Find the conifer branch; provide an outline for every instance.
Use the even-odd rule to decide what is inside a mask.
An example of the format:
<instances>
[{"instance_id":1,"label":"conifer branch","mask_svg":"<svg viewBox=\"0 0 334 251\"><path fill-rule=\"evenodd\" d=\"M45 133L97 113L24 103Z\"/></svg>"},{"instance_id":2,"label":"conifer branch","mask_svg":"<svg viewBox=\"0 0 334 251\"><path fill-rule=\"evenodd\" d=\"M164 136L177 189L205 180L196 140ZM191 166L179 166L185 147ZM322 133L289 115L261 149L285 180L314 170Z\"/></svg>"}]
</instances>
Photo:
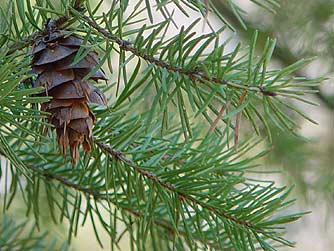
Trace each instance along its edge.
<instances>
[{"instance_id":1,"label":"conifer branch","mask_svg":"<svg viewBox=\"0 0 334 251\"><path fill-rule=\"evenodd\" d=\"M139 210L135 210L127 207L124 207L118 203L114 201L110 201L107 195L102 194L98 191L93 189L86 188L72 182L65 178L46 171L43 171L32 166L29 166L30 169L49 180L53 180L57 181L63 185L77 191L82 193L88 196L92 196L96 200L100 200L109 201L122 210L127 212L139 218L144 218L144 216ZM187 233L179 230L176 232L170 225L170 223L164 220L154 218L153 220L154 224L162 228L166 232L173 236L178 234L182 236L187 236ZM113 149L102 143L96 143L96 144L102 147L107 148L109 153L116 158L125 162L129 164L133 162L122 154L122 153L115 149ZM7 156L0 150L0 154L5 157ZM214 246L214 243L206 243L207 245ZM153 174L150 175L153 177ZM197 240L200 241L202 240Z\"/></svg>"},{"instance_id":2,"label":"conifer branch","mask_svg":"<svg viewBox=\"0 0 334 251\"><path fill-rule=\"evenodd\" d=\"M139 218L144 218L144 216L139 210L135 210L127 207L124 207L118 203L114 201L110 201L110 198L107 198L107 196L102 194L95 190L82 187L78 185L71 182L65 178L64 177L55 175L51 173L38 171L34 169L34 171L36 171L41 175L48 179L56 180L57 181L63 185L90 196L94 197L94 199L99 200L109 201L115 205L116 207L133 215ZM187 233L183 231L178 230L177 232L171 227L169 222L161 219L154 218L153 220L154 224L158 226L164 230L167 233L173 236L176 235L187 236ZM120 156L118 151L114 149L111 149L115 156ZM213 247L216 244L208 242L206 244ZM196 239L197 241L201 241L202 240Z\"/></svg>"},{"instance_id":3,"label":"conifer branch","mask_svg":"<svg viewBox=\"0 0 334 251\"><path fill-rule=\"evenodd\" d=\"M104 195L93 189L85 188L77 184L71 182L67 179L61 176L58 176L49 172L43 171L42 171L31 166L30 167L31 169L47 179L49 179L57 181L63 185L70 188L83 193L92 197L97 200L111 200L105 195ZM112 202L115 206L135 216L140 218L145 217L139 212L141 211L131 209L127 207L122 207L119 203L113 202ZM173 235L177 234L176 233L167 223L162 221L163 220L154 219L154 223L159 226L165 229L165 231ZM119 158L121 156L117 150L111 149L113 156L120 156L116 158ZM0 154L6 157L6 156L0 149ZM182 235L182 231L178 233ZM122 157L123 161L125 161L124 157L123 159Z\"/></svg>"},{"instance_id":4,"label":"conifer branch","mask_svg":"<svg viewBox=\"0 0 334 251\"><path fill-rule=\"evenodd\" d=\"M189 195L177 190L177 188L172 184L166 182L160 179L159 177L152 173L139 167L131 160L124 156L124 154L117 150L113 149L108 145L94 140L95 144L101 149L105 151L112 156L117 159L132 167L136 171L150 180L156 183L170 191L177 194L181 200L185 200L189 202L193 203L212 212L217 215L218 215L239 225L253 229L259 232L263 232L263 230L254 226L251 222L241 220L237 218L219 210L204 202L196 199Z\"/></svg>"},{"instance_id":5,"label":"conifer branch","mask_svg":"<svg viewBox=\"0 0 334 251\"><path fill-rule=\"evenodd\" d=\"M4 57L39 41L53 29L65 30L75 22L81 22L73 31L88 32L83 43L90 42L90 34L97 38L92 46L107 43L104 58L95 68L100 68L114 49L124 57L119 59L125 64L135 58L138 64L128 83L139 83L149 88L152 83L159 88L170 80L177 85L175 90L166 90L166 104L174 103L179 109L182 125L157 135L152 120L154 115L161 116L152 109L146 121L131 119L123 121L123 112L125 107L103 116L107 110L98 110L96 118L102 118L94 134L99 139L109 137L111 131L119 129L117 135L108 141L100 141L89 134L85 143L95 146L92 153L96 160L85 158L80 167L73 169L59 160L61 156L48 152L54 149L54 144L34 150L35 143L30 137L38 127L27 127L19 126L8 134L8 142L14 142L13 146L0 147L0 157L11 158L12 187L21 186L21 172L29 170L34 182L28 182L25 189L20 188L22 195L28 194L27 211L34 210L35 219L39 219L39 182L46 186L52 218L54 208L70 221L69 236L76 232L80 215L90 213L95 234L100 243L93 216L99 216L101 224L113 239L113 222L123 222L126 226L124 233L132 231L133 222L139 225L138 240L143 236L142 245L146 245L146 233L172 236L166 241L175 244L185 239L190 249L199 245L219 250L227 250L233 246L240 250L260 248L271 249L271 243L266 243L267 238L291 247L292 243L280 237L281 231L271 227L299 219L300 214L272 218L274 212L291 203L284 201L290 189L250 184L244 174L252 160L261 156L263 152L238 162L239 157L255 145L243 145L237 154L232 149L225 152L227 141L193 137L196 147L178 134L192 129L192 118L188 118L183 94L187 93L194 112L198 108L211 124L209 132L214 131L220 121L236 116L235 135L236 147L238 142L238 131L242 112L251 121L257 130L257 117L267 127L267 115L284 128L291 129L293 124L280 108L281 99L269 98L280 95L288 96L296 90L284 90L290 85L282 78L296 67L279 71L267 71L265 67L270 57L270 52L264 52L260 63L254 64L252 51L248 60L241 56L238 45L232 56L223 52L223 45L217 39L215 49L208 54L199 49L193 57L193 52L174 54L173 40L167 40L154 34L148 37L155 48L151 50L141 49L148 43L140 41L143 37L140 32L145 32L152 27L144 27L129 34L137 33L138 37L130 42L107 25L118 17L124 27L133 21L123 19L121 7L117 13L110 9L110 20L99 21L99 16L84 14L84 0L73 0L71 6L63 5L66 14L37 6L46 25L40 28L40 18L36 19L33 11L29 20L38 31L33 33L27 29L2 43L7 47L3 54ZM209 45L216 36L213 32L207 36L190 39L191 43ZM139 84L131 89L125 89L116 103L115 107L141 88ZM182 28L180 34L173 37L180 40L179 48L188 47L187 34ZM4 111L5 116L15 115L13 120L5 121L4 126L20 123L14 110L9 112ZM257 104L250 99L263 99L265 115L257 111ZM37 122L35 110L22 114L22 120L33 118ZM138 81L143 62L151 71ZM107 222L99 211L99 207L110 215L116 217ZM34 102L42 103L33 99L21 101L22 107ZM165 118L169 123L169 110L161 105ZM54 196L54 192L63 197L63 207ZM87 198L87 209L81 209L82 198ZM13 88L18 86L20 78L16 77L12 84ZM221 105L225 102L220 111L216 110L216 100ZM216 114L217 118L211 123L210 113ZM57 14L58 18L48 19L50 13ZM12 103L9 90L5 101ZM12 200L17 192L8 190ZM156 24L162 29L168 22ZM152 125L152 131L147 132L146 125ZM36 139L43 136L38 128ZM132 214L136 220L127 222ZM235 109L226 113L231 104ZM225 91L216 98L217 91ZM26 89L16 95L20 98ZM198 94L190 98L193 90ZM22 161L29 163L21 168ZM124 83L128 74L124 71ZM144 112L137 117L143 119ZM146 95L144 87L141 94ZM87 10L91 9L87 1ZM74 48L86 48L79 45ZM161 52L161 57L157 56L157 52ZM204 110L210 108L209 114ZM26 66L24 73L29 72ZM268 84L263 86L254 83ZM9 73L17 71L10 69ZM117 235L122 238L123 233ZM254 38L253 49L256 43Z\"/></svg>"},{"instance_id":6,"label":"conifer branch","mask_svg":"<svg viewBox=\"0 0 334 251\"><path fill-rule=\"evenodd\" d=\"M121 209L139 218L144 218L144 216L139 210L135 210L127 207L124 207L118 203L114 201L110 201L110 198L107 198L107 195L104 195L95 190L87 188L82 187L76 184L71 182L65 178L64 177L55 175L51 173L38 171L33 168L32 169L37 172L41 175L48 179L55 180L65 186L93 197L94 199L99 200L109 201L115 205L116 207ZM178 230L177 234L174 229L170 226L170 223L161 219L158 219L154 218L153 220L154 224L160 227L165 231L171 235L175 235L178 234L182 236L188 236L185 232ZM123 155L122 154L120 155L119 151L115 150L116 149L111 149L111 153L112 151L114 155L119 157ZM205 243L211 246L215 245L212 243ZM127 159L123 157L122 158L124 162Z\"/></svg>"},{"instance_id":7,"label":"conifer branch","mask_svg":"<svg viewBox=\"0 0 334 251\"><path fill-rule=\"evenodd\" d=\"M99 25L93 20L89 16L83 15L80 17L85 20L87 24L101 34L106 38L118 44L121 49L132 53L136 56L148 62L157 66L165 69L170 72L177 73L186 76L193 81L197 81L201 83L209 82L235 89L244 90L252 92L260 93L265 96L276 96L280 94L272 91L268 91L262 86L242 85L226 81L226 80L215 77L209 76L205 73L199 70L195 69L186 69L182 67L178 66L174 66L162 60L160 60L150 55L140 52L139 50L132 46L130 42L122 39L112 34L108 31ZM16 51L24 48L32 44L36 38L44 33L44 31L40 32L36 32L10 45L8 55ZM55 26L59 27L63 25L68 20L68 16L63 16L51 21ZM73 8L73 9L80 12L80 3Z\"/></svg>"},{"instance_id":8,"label":"conifer branch","mask_svg":"<svg viewBox=\"0 0 334 251\"><path fill-rule=\"evenodd\" d=\"M128 51L150 63L165 69L170 72L178 73L186 76L193 81L197 81L201 83L209 82L221 85L224 85L234 89L240 89L263 94L265 96L276 96L279 95L275 92L265 90L262 86L241 85L226 81L217 77L213 77L209 76L203 72L195 69L186 69L179 66L174 66L164 61L158 59L150 55L140 52L139 50L132 46L130 42L122 39L112 34L108 31L99 25L93 20L89 16L82 15L81 18L85 20L89 26L90 26L105 37L109 39L118 44L121 49Z\"/></svg>"}]
</instances>

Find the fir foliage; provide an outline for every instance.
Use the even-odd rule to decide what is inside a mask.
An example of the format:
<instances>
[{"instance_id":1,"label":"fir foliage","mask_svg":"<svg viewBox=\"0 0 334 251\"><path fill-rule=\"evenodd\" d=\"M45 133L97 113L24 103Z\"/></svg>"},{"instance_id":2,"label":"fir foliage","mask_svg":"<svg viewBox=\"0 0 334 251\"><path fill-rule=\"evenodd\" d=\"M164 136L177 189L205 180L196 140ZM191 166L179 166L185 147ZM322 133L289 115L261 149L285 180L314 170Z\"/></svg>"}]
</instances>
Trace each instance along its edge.
<instances>
[{"instance_id":1,"label":"fir foliage","mask_svg":"<svg viewBox=\"0 0 334 251\"><path fill-rule=\"evenodd\" d=\"M239 44L231 51L227 51L228 38L222 41L220 34L231 27L209 1L156 1L153 6L150 1L138 1L134 8L126 1L111 1L109 10L102 10L103 0L93 6L89 1L62 1L58 5L48 0L37 0L35 4L28 0L18 0L1 6L0 29L1 63L0 86L0 153L4 156L0 181L6 183L3 199L5 212L17 196L25 203L27 215L32 216L39 227L41 202L46 195L50 216L54 222L68 222L68 242L77 234L80 225L89 224L94 228L97 241L101 244L99 225L109 234L112 246L117 248L121 239L127 236L132 250L274 250L281 246L287 247L295 245L284 237L284 225L297 219L305 213L285 213L280 212L294 202L288 196L292 188L275 186L274 182L251 179L250 173L257 165L256 160L266 153L259 145L261 138L270 138L271 125L289 134L297 134L298 125L288 114L294 112L314 123L308 116L284 100L289 99L313 104L302 96L321 80L294 77L290 74L311 60L302 59L282 69L272 69L269 65L275 46L275 39L268 39L260 55L255 52L257 32L247 46ZM75 167L59 153L55 136L51 131L45 136L45 115L36 107L49 98L33 95L41 91L30 87L35 76L29 73L29 47L40 34L48 18L53 18L62 27L84 36L84 41L74 61L79 60L93 50L99 50L102 57L99 65L87 75L86 80L102 65L114 78L108 85L100 84L108 99L108 107L92 106L96 120L91 154L83 154ZM186 18L188 10L197 11L203 15L203 19L195 20L187 27L179 27L179 33L167 38L166 32L175 22L169 6L182 10ZM225 24L220 30L200 35L193 33L193 26L204 20L208 10L218 15ZM278 3L272 0L252 1L273 12ZM249 123L256 136L248 140L241 134ZM241 9L232 1L227 1L243 25ZM160 11L163 21L155 22L152 12ZM114 57L119 60L115 69ZM125 232L118 232L120 224Z\"/></svg>"}]
</instances>

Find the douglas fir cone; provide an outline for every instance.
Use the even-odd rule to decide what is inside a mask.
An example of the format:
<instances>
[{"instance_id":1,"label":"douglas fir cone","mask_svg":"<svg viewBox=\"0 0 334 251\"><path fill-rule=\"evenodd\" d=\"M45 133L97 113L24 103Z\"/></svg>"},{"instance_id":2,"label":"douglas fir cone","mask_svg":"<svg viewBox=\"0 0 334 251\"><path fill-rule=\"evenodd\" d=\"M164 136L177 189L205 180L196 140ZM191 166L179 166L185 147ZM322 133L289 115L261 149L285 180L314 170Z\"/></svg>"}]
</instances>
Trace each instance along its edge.
<instances>
[{"instance_id":1,"label":"douglas fir cone","mask_svg":"<svg viewBox=\"0 0 334 251\"><path fill-rule=\"evenodd\" d=\"M52 100L46 103L42 104L41 110L51 113L47 120L55 126L60 149L65 158L67 148L69 145L72 162L75 165L79 158L78 147L81 143L84 151L89 152L91 149L89 140L92 136L92 127L95 119L94 115L90 109L87 103L94 103L106 105L105 97L98 88L91 84L91 80L96 81L100 79L106 80L105 75L99 70L86 81L82 80L99 62L97 53L93 51L89 52L85 57L75 64L72 64L78 50L83 41L81 37L64 30L54 30L43 36L41 36L33 45L31 53L33 57L32 62L32 71L37 74L37 78L34 84L35 87L42 86L46 88L42 95L51 96Z\"/></svg>"}]
</instances>

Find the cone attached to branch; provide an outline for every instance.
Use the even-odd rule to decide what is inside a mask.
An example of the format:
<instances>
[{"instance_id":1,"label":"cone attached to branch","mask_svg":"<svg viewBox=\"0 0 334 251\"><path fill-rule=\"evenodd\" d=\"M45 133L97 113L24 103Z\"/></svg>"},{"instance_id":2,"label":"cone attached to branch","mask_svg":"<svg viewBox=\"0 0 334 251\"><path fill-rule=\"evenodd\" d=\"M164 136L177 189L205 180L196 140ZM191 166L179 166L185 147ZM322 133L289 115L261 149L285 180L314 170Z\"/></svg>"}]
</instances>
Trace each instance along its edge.
<instances>
[{"instance_id":1,"label":"cone attached to branch","mask_svg":"<svg viewBox=\"0 0 334 251\"><path fill-rule=\"evenodd\" d=\"M51 114L48 119L55 126L59 145L63 156L66 157L66 151L69 146L72 163L76 164L79 157L78 148L81 143L84 151L89 152L91 149L89 140L92 136L92 129L95 118L89 107L88 103L96 103L102 105L106 105L106 101L104 96L99 89L92 84L92 81L97 81L100 79L106 80L104 73L100 70L94 73L87 81L82 80L99 62L97 53L93 51L89 52L86 56L74 65L73 61L83 41L81 37L63 30L54 30L47 32L48 34L42 37L37 41L33 45L31 53L33 57L32 62L32 71L37 74L37 78L34 84L35 87L44 86L45 92L41 95L51 96L52 100L43 104L41 109Z\"/></svg>"}]
</instances>

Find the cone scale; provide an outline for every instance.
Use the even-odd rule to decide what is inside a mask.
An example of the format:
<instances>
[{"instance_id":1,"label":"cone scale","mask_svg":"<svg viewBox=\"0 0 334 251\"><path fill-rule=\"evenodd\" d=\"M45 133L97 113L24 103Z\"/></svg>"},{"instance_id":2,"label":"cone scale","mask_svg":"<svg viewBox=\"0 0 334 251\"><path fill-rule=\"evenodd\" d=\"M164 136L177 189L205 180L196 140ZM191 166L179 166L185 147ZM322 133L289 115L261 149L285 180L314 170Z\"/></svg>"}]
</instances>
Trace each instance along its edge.
<instances>
[{"instance_id":1,"label":"cone scale","mask_svg":"<svg viewBox=\"0 0 334 251\"><path fill-rule=\"evenodd\" d=\"M53 97L50 101L42 104L41 110L51 113L47 120L55 126L56 130L59 147L62 154L66 159L66 151L69 147L72 163L76 164L79 158L79 153L78 149L81 144L84 152L90 152L91 148L89 139L92 137L92 129L95 119L94 115L89 107L89 103L96 103L102 105L106 105L106 101L102 92L91 83L96 82L100 79L106 80L104 73L99 70L95 73L87 80L83 82L83 79L99 62L97 53L93 51L89 52L84 58L77 63L73 65L73 60L83 41L81 37L64 30L55 30L41 37L33 44L31 52L32 56L32 70L37 76L34 87L44 86L45 90L41 95Z\"/></svg>"}]
</instances>

